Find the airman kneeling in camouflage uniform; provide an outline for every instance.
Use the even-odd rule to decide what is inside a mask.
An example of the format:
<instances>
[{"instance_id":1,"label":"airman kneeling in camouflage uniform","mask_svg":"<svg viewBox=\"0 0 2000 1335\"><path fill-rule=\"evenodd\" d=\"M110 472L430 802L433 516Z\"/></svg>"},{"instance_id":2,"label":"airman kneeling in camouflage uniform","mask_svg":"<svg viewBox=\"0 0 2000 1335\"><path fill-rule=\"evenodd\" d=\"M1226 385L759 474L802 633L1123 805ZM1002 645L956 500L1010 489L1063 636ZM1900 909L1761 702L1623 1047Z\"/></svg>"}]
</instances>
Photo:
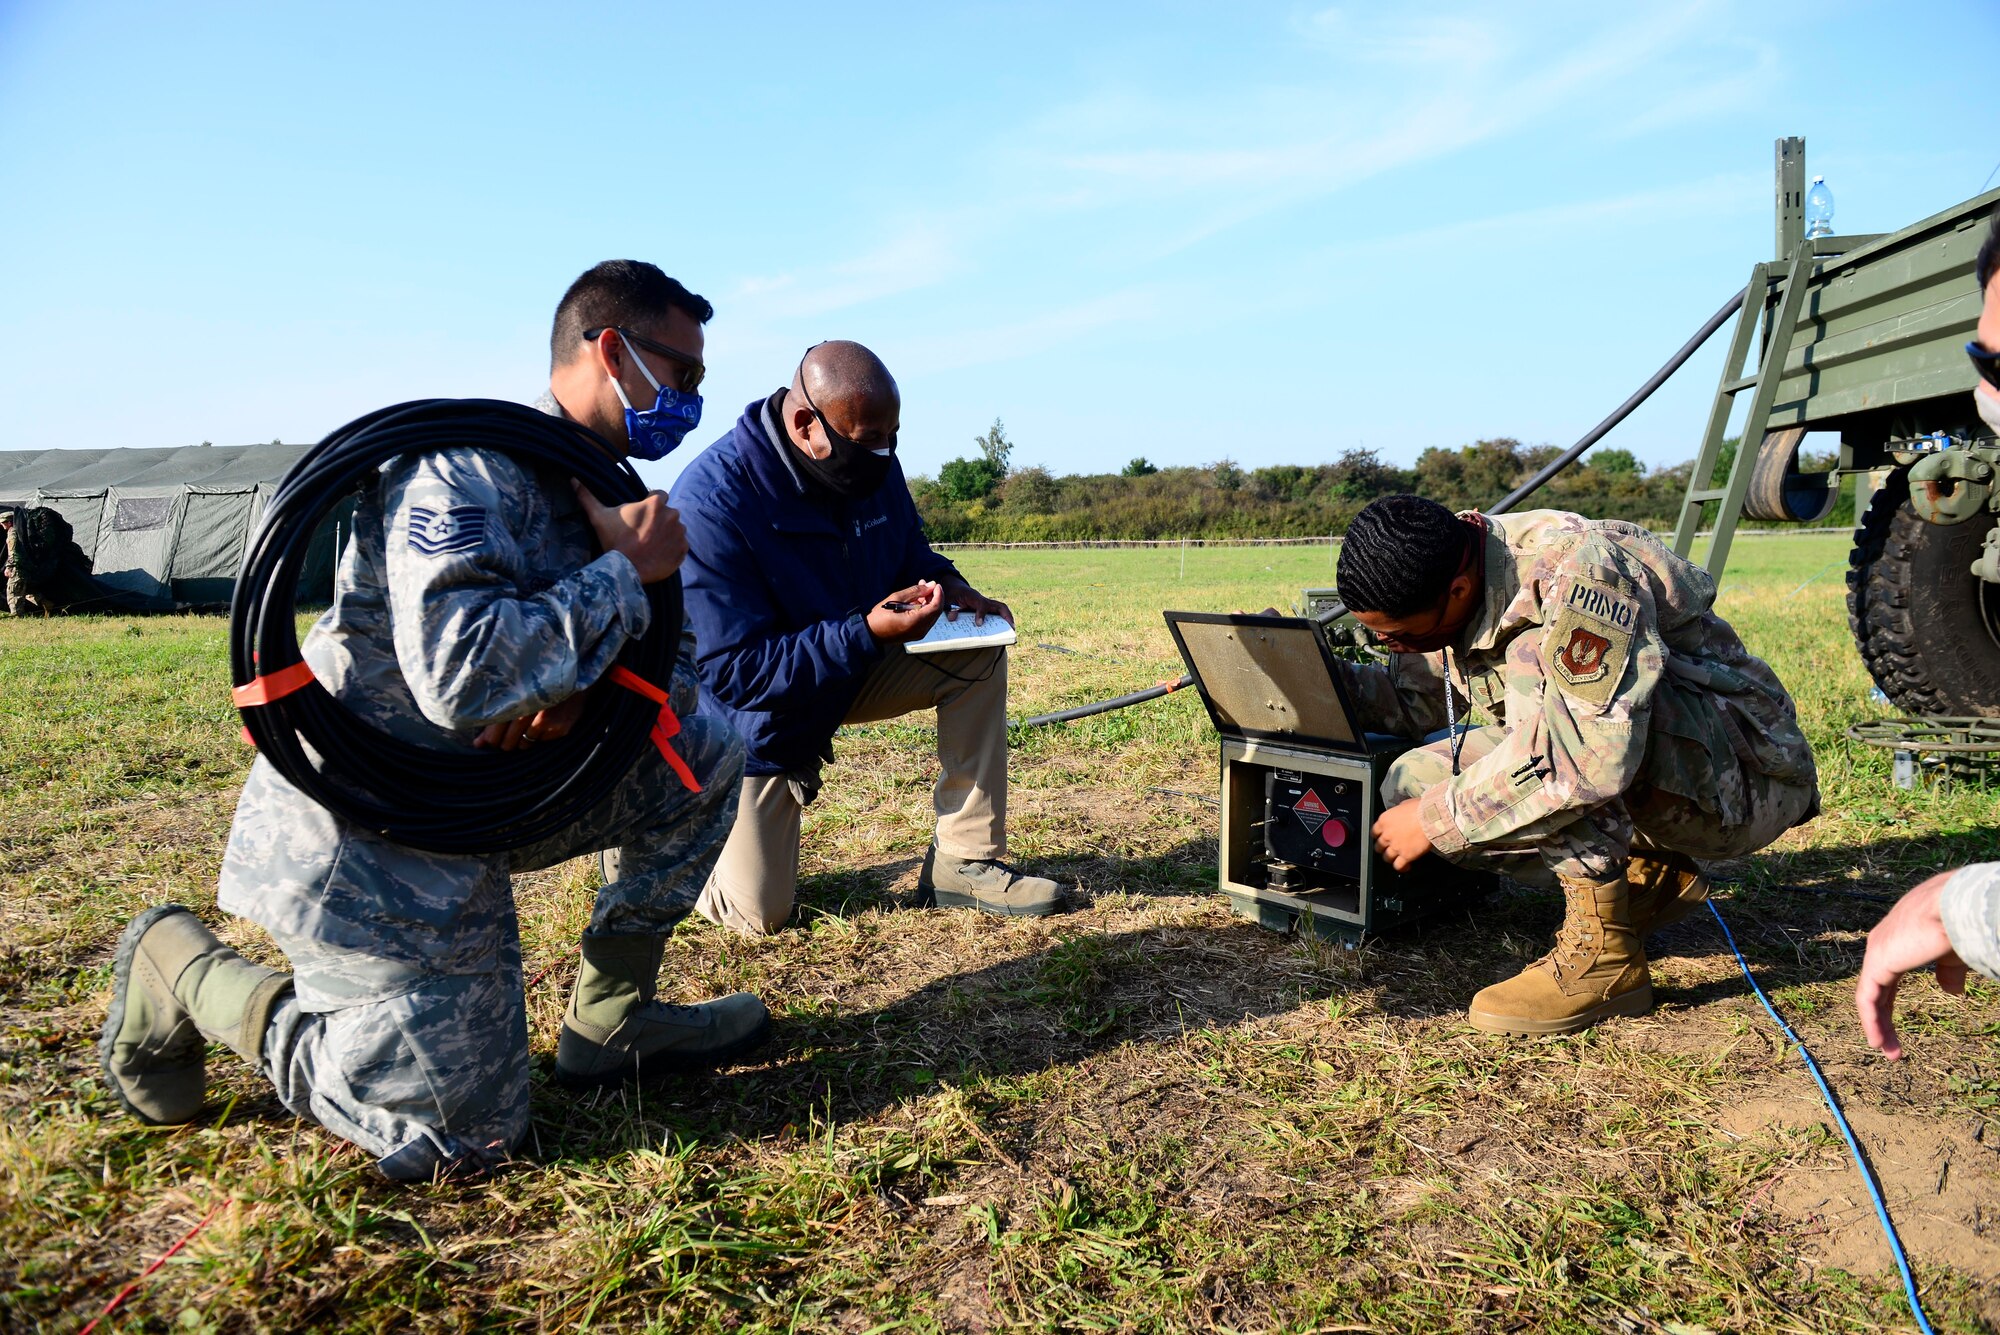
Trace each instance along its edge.
<instances>
[{"instance_id":1,"label":"airman kneeling in camouflage uniform","mask_svg":"<svg viewBox=\"0 0 2000 1335\"><path fill-rule=\"evenodd\" d=\"M504 1158L527 1134L529 1047L512 874L611 849L582 945L580 974L558 1039L557 1076L568 1084L594 1084L719 1063L760 1043L769 1029L763 1003L744 993L689 1007L654 1000L667 935L692 907L733 822L744 751L726 721L698 714L691 639L684 635L669 697L683 724L675 745L701 787L692 793L652 748L596 810L568 832L512 854L449 857L393 844L318 807L259 758L244 787L222 869L218 905L269 930L293 972L259 968L222 944L188 910L168 905L139 915L121 941L102 1057L112 1091L135 1116L158 1124L190 1121L203 1103L203 1038L230 1046L270 1077L285 1105L374 1154L385 1176L405 1180L484 1170ZM498 452L469 445L394 459L360 499L332 605L303 645L312 672L340 701L385 731L428 747L512 749L565 734L625 643L653 629L645 585L672 575L685 553L684 529L662 495L615 508ZM573 284L557 310L548 412L571 416L642 457L659 457L693 422L707 304L650 265L599 264ZM652 408L630 410L627 388Z\"/></svg>"},{"instance_id":2,"label":"airman kneeling in camouflage uniform","mask_svg":"<svg viewBox=\"0 0 2000 1335\"><path fill-rule=\"evenodd\" d=\"M1429 853L1533 883L1560 882L1567 912L1555 949L1515 978L1487 987L1472 1000L1468 1019L1478 1029L1523 1034L1571 1032L1607 1016L1645 1013L1653 999L1642 941L1703 902L1709 889L1695 858L1738 857L1762 848L1819 811L1816 769L1791 701L1777 677L1712 610L1716 589L1708 572L1675 555L1643 527L1556 511L1463 516L1415 496L1390 496L1366 506L1345 539L1337 576L1341 599L1392 653L1386 666L1348 665L1343 671L1369 727L1412 738L1451 728L1450 737L1400 756L1387 775L1375 844L1400 871ZM1454 727L1469 703L1493 723L1467 730Z\"/></svg>"}]
</instances>

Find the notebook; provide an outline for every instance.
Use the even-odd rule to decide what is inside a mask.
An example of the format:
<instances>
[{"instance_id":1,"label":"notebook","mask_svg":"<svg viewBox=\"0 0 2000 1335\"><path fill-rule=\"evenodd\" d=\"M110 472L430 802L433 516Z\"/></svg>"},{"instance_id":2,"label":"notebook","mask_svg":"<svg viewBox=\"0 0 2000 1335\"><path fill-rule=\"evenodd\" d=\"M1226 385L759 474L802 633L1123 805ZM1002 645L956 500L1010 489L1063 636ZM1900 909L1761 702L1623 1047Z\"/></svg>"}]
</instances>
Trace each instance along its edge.
<instances>
[{"instance_id":1,"label":"notebook","mask_svg":"<svg viewBox=\"0 0 2000 1335\"><path fill-rule=\"evenodd\" d=\"M906 652L917 654L960 651L1014 645L1018 637L1013 625L997 615L989 614L983 624L977 624L972 613L961 610L956 621L940 615L925 636L904 646Z\"/></svg>"}]
</instances>

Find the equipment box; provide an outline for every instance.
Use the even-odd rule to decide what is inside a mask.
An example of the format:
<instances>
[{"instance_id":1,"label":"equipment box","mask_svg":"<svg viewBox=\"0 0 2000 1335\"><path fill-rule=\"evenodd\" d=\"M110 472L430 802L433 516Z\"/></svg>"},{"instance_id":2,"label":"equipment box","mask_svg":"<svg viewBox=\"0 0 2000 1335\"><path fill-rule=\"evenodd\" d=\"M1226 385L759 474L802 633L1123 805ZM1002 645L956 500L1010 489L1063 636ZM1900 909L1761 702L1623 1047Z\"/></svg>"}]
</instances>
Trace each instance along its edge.
<instances>
[{"instance_id":1,"label":"equipment box","mask_svg":"<svg viewBox=\"0 0 2000 1335\"><path fill-rule=\"evenodd\" d=\"M1377 934L1471 892L1465 874L1433 857L1410 876L1394 872L1374 851L1371 829L1380 811L1380 785L1390 762L1406 748L1401 743L1370 754L1331 753L1225 736L1221 744L1221 823L1219 883L1237 915L1278 931L1306 925L1323 935Z\"/></svg>"},{"instance_id":2,"label":"equipment box","mask_svg":"<svg viewBox=\"0 0 2000 1335\"><path fill-rule=\"evenodd\" d=\"M1489 882L1431 856L1409 875L1395 873L1374 851L1371 828L1380 812L1380 785L1391 763L1409 747L1406 741L1368 736L1350 708L1321 625L1315 619L1168 612L1167 621L1221 738L1219 886L1238 915L1277 931L1305 925L1322 934L1349 937L1381 932L1449 902L1465 902Z\"/></svg>"}]
</instances>

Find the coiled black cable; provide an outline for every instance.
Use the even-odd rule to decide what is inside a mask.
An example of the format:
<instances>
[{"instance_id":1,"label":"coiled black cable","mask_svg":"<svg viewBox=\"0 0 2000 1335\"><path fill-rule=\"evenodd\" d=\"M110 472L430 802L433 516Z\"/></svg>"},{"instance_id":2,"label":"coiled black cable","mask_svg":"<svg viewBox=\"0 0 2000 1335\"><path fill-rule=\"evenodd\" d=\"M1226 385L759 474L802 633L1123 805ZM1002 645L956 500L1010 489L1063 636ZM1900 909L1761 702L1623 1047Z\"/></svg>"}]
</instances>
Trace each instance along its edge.
<instances>
[{"instance_id":1,"label":"coiled black cable","mask_svg":"<svg viewBox=\"0 0 2000 1335\"><path fill-rule=\"evenodd\" d=\"M445 854L485 854L527 846L568 827L605 798L647 748L659 707L629 689L592 690L579 720L566 737L518 751L430 749L378 731L343 706L316 680L268 702L239 708L245 728L258 750L293 786L336 815L402 845ZM231 679L239 687L302 663L296 628L296 587L312 536L326 513L396 456L470 445L504 452L528 465L578 479L607 505L640 500L648 490L619 452L585 426L518 404L490 400L428 399L399 404L364 416L328 435L285 475L264 512L239 574L231 612ZM668 688L682 629L682 599L679 577L646 586L652 612L650 633L626 643L616 663L662 689Z\"/></svg>"}]
</instances>

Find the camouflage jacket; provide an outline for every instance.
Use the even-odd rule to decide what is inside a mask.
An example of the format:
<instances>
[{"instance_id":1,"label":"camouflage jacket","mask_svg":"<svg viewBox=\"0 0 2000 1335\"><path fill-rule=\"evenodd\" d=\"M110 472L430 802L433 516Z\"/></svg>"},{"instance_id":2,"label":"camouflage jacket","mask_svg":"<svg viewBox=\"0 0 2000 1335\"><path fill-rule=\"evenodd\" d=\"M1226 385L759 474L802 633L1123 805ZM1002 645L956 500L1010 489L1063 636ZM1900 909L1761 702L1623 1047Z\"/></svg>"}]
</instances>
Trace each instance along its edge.
<instances>
[{"instance_id":1,"label":"camouflage jacket","mask_svg":"<svg viewBox=\"0 0 2000 1335\"><path fill-rule=\"evenodd\" d=\"M469 747L479 728L551 706L588 687L606 672L628 639L647 632L652 611L635 567L622 553L596 554L595 537L564 476L537 474L502 452L468 446L400 457L386 465L355 507L353 532L339 559L332 606L312 628L301 648L316 677L346 706L391 734L428 746ZM690 637L684 636L671 690L675 710L691 715L699 698ZM536 406L553 414L561 411L547 394Z\"/></svg>"},{"instance_id":2,"label":"camouflage jacket","mask_svg":"<svg viewBox=\"0 0 2000 1335\"><path fill-rule=\"evenodd\" d=\"M1813 760L1789 696L1770 667L1747 651L1733 629L1711 611L1717 589L1706 571L1676 556L1644 528L1620 521L1595 521L1557 510L1490 517L1485 546L1485 601L1449 650L1429 655L1392 655L1387 666L1349 665L1344 669L1357 706L1372 728L1417 737L1446 726L1445 659L1460 710L1467 701L1508 730L1503 745L1421 798L1422 827L1442 854L1495 842L1562 811L1601 805L1641 782L1694 801L1725 825L1741 824L1750 815L1745 770L1785 781L1814 782Z\"/></svg>"},{"instance_id":3,"label":"camouflage jacket","mask_svg":"<svg viewBox=\"0 0 2000 1335\"><path fill-rule=\"evenodd\" d=\"M1940 914L1954 952L1970 968L1990 978L2000 979L2000 863L1973 864L1958 870L1944 886L1939 899Z\"/></svg>"}]
</instances>

